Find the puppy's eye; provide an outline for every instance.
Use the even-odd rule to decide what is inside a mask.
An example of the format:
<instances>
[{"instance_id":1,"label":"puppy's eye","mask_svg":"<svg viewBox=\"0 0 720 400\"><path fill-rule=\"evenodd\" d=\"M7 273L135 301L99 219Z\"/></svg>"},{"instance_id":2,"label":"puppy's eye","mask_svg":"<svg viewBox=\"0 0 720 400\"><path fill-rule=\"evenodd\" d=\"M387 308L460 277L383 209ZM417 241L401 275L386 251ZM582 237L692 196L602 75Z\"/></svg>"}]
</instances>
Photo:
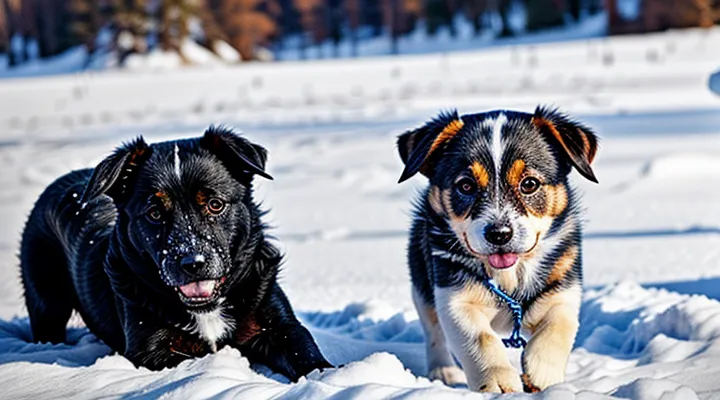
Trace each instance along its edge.
<instances>
[{"instance_id":1,"label":"puppy's eye","mask_svg":"<svg viewBox=\"0 0 720 400\"><path fill-rule=\"evenodd\" d=\"M472 178L465 177L461 179L456 183L456 189L460 194L468 196L476 193L477 189L477 183Z\"/></svg>"},{"instance_id":2,"label":"puppy's eye","mask_svg":"<svg viewBox=\"0 0 720 400\"><path fill-rule=\"evenodd\" d=\"M146 215L149 221L153 223L158 223L162 220L163 216L162 212L158 206L153 205L146 211Z\"/></svg>"},{"instance_id":3,"label":"puppy's eye","mask_svg":"<svg viewBox=\"0 0 720 400\"><path fill-rule=\"evenodd\" d=\"M207 205L207 209L210 214L217 215L221 213L225 208L227 204L223 201L217 198L212 198L208 200Z\"/></svg>"},{"instance_id":4,"label":"puppy's eye","mask_svg":"<svg viewBox=\"0 0 720 400\"><path fill-rule=\"evenodd\" d=\"M525 195L530 195L534 193L539 189L541 185L540 181L536 178L532 177L527 177L521 181L519 188L521 193Z\"/></svg>"}]
</instances>

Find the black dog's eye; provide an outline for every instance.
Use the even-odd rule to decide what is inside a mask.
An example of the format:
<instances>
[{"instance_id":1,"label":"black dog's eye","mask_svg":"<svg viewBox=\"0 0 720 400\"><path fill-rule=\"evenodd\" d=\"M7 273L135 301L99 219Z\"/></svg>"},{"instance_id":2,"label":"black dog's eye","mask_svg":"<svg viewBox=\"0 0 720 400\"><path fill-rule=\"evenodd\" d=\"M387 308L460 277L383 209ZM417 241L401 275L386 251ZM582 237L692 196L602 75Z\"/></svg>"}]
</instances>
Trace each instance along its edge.
<instances>
[{"instance_id":1,"label":"black dog's eye","mask_svg":"<svg viewBox=\"0 0 720 400\"><path fill-rule=\"evenodd\" d=\"M540 181L536 178L532 177L527 177L521 181L520 186L520 192L525 195L529 195L535 193L539 189L541 185Z\"/></svg>"},{"instance_id":2,"label":"black dog's eye","mask_svg":"<svg viewBox=\"0 0 720 400\"><path fill-rule=\"evenodd\" d=\"M154 223L157 223L161 221L163 217L163 215L159 207L155 205L153 205L146 211L146 215L149 220Z\"/></svg>"},{"instance_id":3,"label":"black dog's eye","mask_svg":"<svg viewBox=\"0 0 720 400\"><path fill-rule=\"evenodd\" d=\"M207 205L207 209L210 214L217 215L221 213L225 208L226 205L225 202L217 198L212 198L208 200Z\"/></svg>"},{"instance_id":4,"label":"black dog's eye","mask_svg":"<svg viewBox=\"0 0 720 400\"><path fill-rule=\"evenodd\" d=\"M461 178L456 184L456 188L458 192L464 195L472 195L476 193L477 189L477 183L472 179L468 177Z\"/></svg>"}]
</instances>

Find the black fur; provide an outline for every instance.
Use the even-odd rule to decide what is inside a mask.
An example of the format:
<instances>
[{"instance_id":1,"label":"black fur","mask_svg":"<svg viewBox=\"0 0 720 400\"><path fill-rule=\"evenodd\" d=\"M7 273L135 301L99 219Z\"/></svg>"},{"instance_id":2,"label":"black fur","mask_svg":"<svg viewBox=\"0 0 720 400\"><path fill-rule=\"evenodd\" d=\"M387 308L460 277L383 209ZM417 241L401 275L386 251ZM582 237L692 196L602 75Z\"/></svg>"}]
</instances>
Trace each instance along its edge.
<instances>
[{"instance_id":1,"label":"black fur","mask_svg":"<svg viewBox=\"0 0 720 400\"><path fill-rule=\"evenodd\" d=\"M31 213L22 237L21 264L26 303L35 342L64 342L66 325L73 309L79 312L89 329L113 349L123 354L135 364L155 370L174 366L189 357L201 356L225 345L236 347L253 362L264 364L294 380L317 368L329 367L310 334L297 320L287 299L276 280L282 255L267 239L260 209L253 200L251 180L255 174L270 178L264 170L267 156L265 149L238 136L228 129L211 127L199 138L147 145L141 137L120 147L95 168L71 172L51 184L40 197ZM232 328L214 342L198 329L198 318L215 312ZM215 285L211 295L189 298L182 295L179 287L210 280ZM212 209L208 199L215 199Z\"/></svg>"}]
</instances>

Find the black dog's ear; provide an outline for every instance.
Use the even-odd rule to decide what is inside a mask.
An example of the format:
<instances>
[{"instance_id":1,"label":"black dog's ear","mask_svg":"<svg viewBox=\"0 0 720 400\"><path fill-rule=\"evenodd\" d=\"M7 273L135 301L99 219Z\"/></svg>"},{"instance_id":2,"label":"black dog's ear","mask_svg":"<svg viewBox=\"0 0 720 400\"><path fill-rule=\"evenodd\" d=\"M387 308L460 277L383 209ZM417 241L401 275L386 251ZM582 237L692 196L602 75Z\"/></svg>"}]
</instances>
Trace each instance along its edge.
<instances>
[{"instance_id":1,"label":"black dog's ear","mask_svg":"<svg viewBox=\"0 0 720 400\"><path fill-rule=\"evenodd\" d=\"M533 124L546 136L550 142L558 145L562 151L568 158L571 165L575 167L580 174L592 182L599 183L590 165L594 160L598 147L598 139L591 129L578 122L573 120L566 115L556 110L542 107L538 107L535 111L532 120Z\"/></svg>"},{"instance_id":2,"label":"black dog's ear","mask_svg":"<svg viewBox=\"0 0 720 400\"><path fill-rule=\"evenodd\" d=\"M399 136L397 142L399 154L405 166L398 183L400 183L420 172L429 177L430 171L428 163L431 157L436 151L442 147L451 139L463 128L464 124L458 115L457 110L452 110L454 111L441 113L434 119L430 121L423 126L414 130L409 131Z\"/></svg>"},{"instance_id":3,"label":"black dog's ear","mask_svg":"<svg viewBox=\"0 0 720 400\"><path fill-rule=\"evenodd\" d=\"M261 146L253 143L236 134L232 130L222 127L218 127L210 126L205 132L204 136L200 140L200 146L210 151L218 157L235 178L243 182L247 181L254 175L258 175L270 180L274 178L264 171L267 158L267 150Z\"/></svg>"},{"instance_id":4,"label":"black dog's ear","mask_svg":"<svg viewBox=\"0 0 720 400\"><path fill-rule=\"evenodd\" d=\"M141 135L134 140L119 147L109 156L99 163L85 187L83 194L80 201L82 205L105 193L117 202L122 201L127 190L137 175L138 170L141 165L151 155L151 149L144 140Z\"/></svg>"}]
</instances>

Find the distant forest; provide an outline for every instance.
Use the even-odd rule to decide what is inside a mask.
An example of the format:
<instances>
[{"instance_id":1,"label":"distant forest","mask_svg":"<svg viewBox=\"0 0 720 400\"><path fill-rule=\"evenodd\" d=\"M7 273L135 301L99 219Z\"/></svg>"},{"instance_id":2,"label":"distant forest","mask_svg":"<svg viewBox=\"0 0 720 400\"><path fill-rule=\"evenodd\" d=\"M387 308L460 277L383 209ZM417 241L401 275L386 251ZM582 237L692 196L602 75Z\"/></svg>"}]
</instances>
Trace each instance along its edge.
<instances>
[{"instance_id":1,"label":"distant forest","mask_svg":"<svg viewBox=\"0 0 720 400\"><path fill-rule=\"evenodd\" d=\"M678 25L673 20L677 14L693 14L683 24L690 26L713 24L720 20L719 0L0 0L0 53L6 53L9 66L20 64L32 57L45 58L54 56L76 46L85 46L90 54L97 52L113 52L121 62L128 54L145 53L157 48L178 53L182 59L182 43L189 39L214 52L218 52L218 43L225 42L238 52L242 60L260 59L259 49L277 50L293 38L302 59L304 49L322 43L333 43L337 46L346 40L355 51L360 40L384 35L391 42L393 51L397 51L397 39L422 28L431 36L445 28L451 36L456 34L458 18L466 18L478 35L491 28L499 36L515 35L508 20L512 10L524 9L524 33L565 25L608 8L611 33L616 23L618 33L664 29ZM656 27L646 28L642 19L653 4L660 5L668 16L657 10ZM629 17L617 3L635 1L638 15Z\"/></svg>"}]
</instances>

